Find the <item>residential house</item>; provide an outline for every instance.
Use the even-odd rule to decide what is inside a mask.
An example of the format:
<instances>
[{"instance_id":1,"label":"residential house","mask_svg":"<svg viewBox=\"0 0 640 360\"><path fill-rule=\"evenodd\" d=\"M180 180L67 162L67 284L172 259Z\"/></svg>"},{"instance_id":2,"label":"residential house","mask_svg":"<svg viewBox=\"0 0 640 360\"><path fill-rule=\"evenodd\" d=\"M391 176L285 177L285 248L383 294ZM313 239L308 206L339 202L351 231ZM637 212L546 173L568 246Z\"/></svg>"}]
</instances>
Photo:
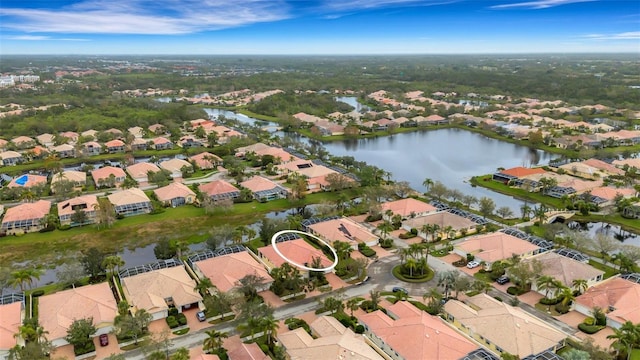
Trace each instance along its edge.
<instances>
[{"instance_id":1,"label":"residential house","mask_svg":"<svg viewBox=\"0 0 640 360\"><path fill-rule=\"evenodd\" d=\"M0 227L2 233L9 235L21 233L35 232L44 228L46 224L45 217L50 213L51 202L46 200L41 200L31 203L24 203L7 209Z\"/></svg>"},{"instance_id":2,"label":"residential house","mask_svg":"<svg viewBox=\"0 0 640 360\"><path fill-rule=\"evenodd\" d=\"M358 320L365 328L364 334L374 346L393 360L422 360L426 359L439 360L462 359L468 354L478 349L479 346L453 329L443 320L439 317L430 315L406 301L399 301L386 308L386 313L380 310L369 313L358 315Z\"/></svg>"},{"instance_id":3,"label":"residential house","mask_svg":"<svg viewBox=\"0 0 640 360\"><path fill-rule=\"evenodd\" d=\"M514 307L497 300L486 294L482 293L469 298L464 302L456 300L449 300L444 306L444 316L447 321L482 345L499 355L507 353L523 359L543 353L548 352L554 353L564 346L567 335L547 323L530 314L518 307Z\"/></svg>"},{"instance_id":4,"label":"residential house","mask_svg":"<svg viewBox=\"0 0 640 360\"><path fill-rule=\"evenodd\" d=\"M153 134L158 135L162 135L166 133L166 128L164 125L157 123L156 124L150 125L148 128L149 131Z\"/></svg>"},{"instance_id":5,"label":"residential house","mask_svg":"<svg viewBox=\"0 0 640 360\"><path fill-rule=\"evenodd\" d=\"M258 344L254 342L255 343L241 343L236 347L228 351L229 359L258 360L271 360L271 358L263 352ZM207 360L203 358L202 360Z\"/></svg>"},{"instance_id":6,"label":"residential house","mask_svg":"<svg viewBox=\"0 0 640 360\"><path fill-rule=\"evenodd\" d=\"M349 243L354 250L358 248L358 243L364 243L369 246L373 246L378 244L379 238L364 226L348 218L338 218L319 222L309 225L306 230L319 237L331 244L335 241L340 241Z\"/></svg>"},{"instance_id":7,"label":"residential house","mask_svg":"<svg viewBox=\"0 0 640 360\"><path fill-rule=\"evenodd\" d=\"M108 187L114 187L122 183L126 179L126 174L124 170L120 168L111 166L106 166L101 168L97 169L91 171L91 175L97 188Z\"/></svg>"},{"instance_id":8,"label":"residential house","mask_svg":"<svg viewBox=\"0 0 640 360\"><path fill-rule=\"evenodd\" d=\"M508 185L512 181L517 179L521 179L529 176L533 174L546 174L545 170L541 168L514 167L509 169L502 170L493 174L492 176L492 180L501 182Z\"/></svg>"},{"instance_id":9,"label":"residential house","mask_svg":"<svg viewBox=\"0 0 640 360\"><path fill-rule=\"evenodd\" d=\"M38 297L38 319L39 323L47 333L47 337L55 348L69 343L65 339L69 328L75 320L93 318L93 323L97 330L96 335L107 334L113 331L113 325L118 309L112 290L107 282L97 284L82 286Z\"/></svg>"},{"instance_id":10,"label":"residential house","mask_svg":"<svg viewBox=\"0 0 640 360\"><path fill-rule=\"evenodd\" d=\"M263 143L257 143L243 147L237 148L236 151L235 156L240 158L244 158L248 153L257 153L269 148L270 148L270 146Z\"/></svg>"},{"instance_id":11,"label":"residential house","mask_svg":"<svg viewBox=\"0 0 640 360\"><path fill-rule=\"evenodd\" d=\"M87 175L84 171L66 170L62 172L52 175L51 186L52 192L55 192L55 184L62 181L67 181L73 183L75 188L81 188L86 186L86 181Z\"/></svg>"},{"instance_id":12,"label":"residential house","mask_svg":"<svg viewBox=\"0 0 640 360\"><path fill-rule=\"evenodd\" d=\"M17 149L25 149L34 147L36 145L36 141L32 138L25 136L19 136L12 139L10 140Z\"/></svg>"},{"instance_id":13,"label":"residential house","mask_svg":"<svg viewBox=\"0 0 640 360\"><path fill-rule=\"evenodd\" d=\"M590 190L591 201L596 203L601 207L614 205L617 197L622 195L622 198L630 198L635 197L636 193L635 189L631 188L620 188L605 186L601 187L597 187Z\"/></svg>"},{"instance_id":14,"label":"residential house","mask_svg":"<svg viewBox=\"0 0 640 360\"><path fill-rule=\"evenodd\" d=\"M378 360L385 359L370 347L362 336L354 333L351 329L347 328L332 316L321 316L309 325L313 336L308 333L302 328L298 328L288 332L278 334L278 341L283 346L291 360L322 359Z\"/></svg>"},{"instance_id":15,"label":"residential house","mask_svg":"<svg viewBox=\"0 0 640 360\"><path fill-rule=\"evenodd\" d=\"M129 176L140 184L147 183L149 182L148 176L149 172L155 173L161 171L159 167L152 163L148 162L139 162L126 167L126 171L129 175Z\"/></svg>"},{"instance_id":16,"label":"residential house","mask_svg":"<svg viewBox=\"0 0 640 360\"><path fill-rule=\"evenodd\" d=\"M123 137L123 133L121 130L113 128L111 128L104 131L104 133L106 133L110 135L115 139L118 139Z\"/></svg>"},{"instance_id":17,"label":"residential house","mask_svg":"<svg viewBox=\"0 0 640 360\"><path fill-rule=\"evenodd\" d=\"M264 264L260 262L251 254L247 251L242 251L213 257L203 260L193 262L193 270L200 278L209 278L218 291L227 292L238 287L240 280L249 275L255 275L263 279L261 283L256 288L258 292L269 289L273 281L273 279L265 268Z\"/></svg>"},{"instance_id":18,"label":"residential house","mask_svg":"<svg viewBox=\"0 0 640 360\"><path fill-rule=\"evenodd\" d=\"M174 179L183 177L183 169L188 172L193 172L193 165L187 161L181 159L176 158L165 161L159 163L159 167L170 172L172 178Z\"/></svg>"},{"instance_id":19,"label":"residential house","mask_svg":"<svg viewBox=\"0 0 640 360\"><path fill-rule=\"evenodd\" d=\"M36 136L36 140L43 146L48 148L54 146L55 140L55 135L49 134L50 133L46 133Z\"/></svg>"},{"instance_id":20,"label":"residential house","mask_svg":"<svg viewBox=\"0 0 640 360\"><path fill-rule=\"evenodd\" d=\"M204 145L201 141L190 135L186 135L186 136L181 137L178 142L178 145L184 149L192 148L197 147L201 147Z\"/></svg>"},{"instance_id":21,"label":"residential house","mask_svg":"<svg viewBox=\"0 0 640 360\"><path fill-rule=\"evenodd\" d=\"M437 208L425 202L412 198L407 198L394 201L386 202L381 204L381 210L385 219L390 221L393 216L398 215L404 220L427 215L436 212ZM391 215L386 215L389 210Z\"/></svg>"},{"instance_id":22,"label":"residential house","mask_svg":"<svg viewBox=\"0 0 640 360\"><path fill-rule=\"evenodd\" d=\"M120 271L120 278L124 296L130 305L133 314L142 308L152 315L153 320L167 318L169 307L175 307L180 313L186 310L194 308L203 309L202 296L195 290L196 282L189 275L182 264L173 259L159 262L171 267L161 268L150 266L145 266L146 272L133 271L129 269Z\"/></svg>"},{"instance_id":23,"label":"residential house","mask_svg":"<svg viewBox=\"0 0 640 360\"><path fill-rule=\"evenodd\" d=\"M259 201L267 201L287 198L289 192L287 189L271 180L268 179L261 176L255 176L239 184L243 187L248 189L252 192L255 199Z\"/></svg>"},{"instance_id":24,"label":"residential house","mask_svg":"<svg viewBox=\"0 0 640 360\"><path fill-rule=\"evenodd\" d=\"M121 216L130 216L148 213L153 209L150 199L147 196L143 191L137 188L128 189L112 193L107 196L108 200L113 204L116 215Z\"/></svg>"},{"instance_id":25,"label":"residential house","mask_svg":"<svg viewBox=\"0 0 640 360\"><path fill-rule=\"evenodd\" d=\"M132 151L143 151L147 150L148 146L147 140L140 138L134 138L130 145Z\"/></svg>"},{"instance_id":26,"label":"residential house","mask_svg":"<svg viewBox=\"0 0 640 360\"><path fill-rule=\"evenodd\" d=\"M587 316L592 316L592 310L597 306L606 313L607 321L607 325L618 330L626 321L630 321L635 324L640 323L640 283L620 277L612 277L590 288L583 294L577 297L574 302L575 306L575 310Z\"/></svg>"},{"instance_id":27,"label":"residential house","mask_svg":"<svg viewBox=\"0 0 640 360\"><path fill-rule=\"evenodd\" d=\"M415 228L418 232L418 235L428 241L437 241L438 237L445 239L450 239L464 234L465 235L475 233L479 224L473 220L447 211L439 211L434 213L430 213L426 215L413 218L403 221L402 228L408 231ZM426 229L430 231L425 232Z\"/></svg>"},{"instance_id":28,"label":"residential house","mask_svg":"<svg viewBox=\"0 0 640 360\"><path fill-rule=\"evenodd\" d=\"M98 131L91 129L84 131L80 134L83 137L93 140L95 140L97 136L98 132Z\"/></svg>"},{"instance_id":29,"label":"residential house","mask_svg":"<svg viewBox=\"0 0 640 360\"><path fill-rule=\"evenodd\" d=\"M586 263L581 262L559 254L554 252L548 252L539 254L527 259L521 261L524 263L530 263L537 260L542 266L542 271L537 275L548 276L560 282L563 286L577 290L573 285L575 280L586 280L588 288L603 280L604 271L595 268ZM532 290L536 291L546 296L547 290L539 290L535 281L532 284ZM555 291L549 292L549 297L555 297Z\"/></svg>"},{"instance_id":30,"label":"residential house","mask_svg":"<svg viewBox=\"0 0 640 360\"><path fill-rule=\"evenodd\" d=\"M197 168L204 170L214 169L223 164L223 160L216 155L208 152L203 152L196 155L189 157L189 160L195 164Z\"/></svg>"},{"instance_id":31,"label":"residential house","mask_svg":"<svg viewBox=\"0 0 640 360\"><path fill-rule=\"evenodd\" d=\"M163 203L166 206L176 207L181 205L190 204L194 203L196 199L196 195L190 188L185 185L177 182L173 182L166 186L158 188L153 191L159 201Z\"/></svg>"},{"instance_id":32,"label":"residential house","mask_svg":"<svg viewBox=\"0 0 640 360\"><path fill-rule=\"evenodd\" d=\"M2 165L5 166L11 166L16 165L24 161L22 154L19 153L14 151L3 151L5 152L0 152L0 160L2 161Z\"/></svg>"},{"instance_id":33,"label":"residential house","mask_svg":"<svg viewBox=\"0 0 640 360\"><path fill-rule=\"evenodd\" d=\"M51 148L52 152L57 154L59 158L73 158L76 156L75 151L75 147L69 144L62 144Z\"/></svg>"},{"instance_id":34,"label":"residential house","mask_svg":"<svg viewBox=\"0 0 640 360\"><path fill-rule=\"evenodd\" d=\"M164 150L171 149L173 148L173 144L169 139L162 137L157 137L152 140L153 145L152 145L155 150Z\"/></svg>"},{"instance_id":35,"label":"residential house","mask_svg":"<svg viewBox=\"0 0 640 360\"><path fill-rule=\"evenodd\" d=\"M125 152L125 143L122 141L118 139L114 139L105 143L105 147L108 153L121 153Z\"/></svg>"},{"instance_id":36,"label":"residential house","mask_svg":"<svg viewBox=\"0 0 640 360\"><path fill-rule=\"evenodd\" d=\"M67 139L67 140L70 144L74 144L77 142L80 135L78 133L71 131L65 131L67 132L62 132L58 135L61 137Z\"/></svg>"},{"instance_id":37,"label":"residential house","mask_svg":"<svg viewBox=\"0 0 640 360\"><path fill-rule=\"evenodd\" d=\"M47 176L31 174L25 174L17 177L12 180L7 186L9 188L19 187L28 188L41 185L47 184Z\"/></svg>"},{"instance_id":38,"label":"residential house","mask_svg":"<svg viewBox=\"0 0 640 360\"><path fill-rule=\"evenodd\" d=\"M96 209L98 205L98 201L95 195L88 194L76 197L57 203L59 221L61 226L69 225L73 227L96 222ZM85 212L85 221L80 223L74 220L74 214L79 211Z\"/></svg>"},{"instance_id":39,"label":"residential house","mask_svg":"<svg viewBox=\"0 0 640 360\"><path fill-rule=\"evenodd\" d=\"M128 133L129 133L134 136L134 137L139 139L144 137L145 133L145 131L142 127L136 126L127 129Z\"/></svg>"},{"instance_id":40,"label":"residential house","mask_svg":"<svg viewBox=\"0 0 640 360\"><path fill-rule=\"evenodd\" d=\"M468 238L454 246L454 252L464 258L469 254L474 256L476 261L483 262L486 270L490 270L493 263L498 261L507 260L514 256L518 256L522 258L530 257L542 251L540 247L520 238L501 232L495 232L493 233L478 235Z\"/></svg>"},{"instance_id":41,"label":"residential house","mask_svg":"<svg viewBox=\"0 0 640 360\"><path fill-rule=\"evenodd\" d=\"M269 271L276 267L280 267L285 263L293 263L304 266L310 267L314 260L319 258L321 267L330 267L333 263L322 251L312 246L304 240L299 238L277 242L277 248L283 256L280 256L271 244L257 249L259 258L265 263ZM308 278L308 271L300 269L300 274ZM284 256L287 260L282 257Z\"/></svg>"},{"instance_id":42,"label":"residential house","mask_svg":"<svg viewBox=\"0 0 640 360\"><path fill-rule=\"evenodd\" d=\"M217 180L209 183L199 185L199 191L209 196L214 201L226 199L230 199L234 200L240 197L240 190L228 182L221 180Z\"/></svg>"},{"instance_id":43,"label":"residential house","mask_svg":"<svg viewBox=\"0 0 640 360\"><path fill-rule=\"evenodd\" d=\"M0 150L4 150L6 149L9 142L6 140L0 138Z\"/></svg>"},{"instance_id":44,"label":"residential house","mask_svg":"<svg viewBox=\"0 0 640 360\"><path fill-rule=\"evenodd\" d=\"M93 156L101 154L102 150L102 146L97 142L93 141L88 141L90 142L83 143L82 146L82 151L85 156Z\"/></svg>"},{"instance_id":45,"label":"residential house","mask_svg":"<svg viewBox=\"0 0 640 360\"><path fill-rule=\"evenodd\" d=\"M10 350L16 346L24 346L24 340L19 336L14 336L20 332L19 329L23 322L24 314L24 294L9 294L0 297L0 359L7 359Z\"/></svg>"}]
</instances>

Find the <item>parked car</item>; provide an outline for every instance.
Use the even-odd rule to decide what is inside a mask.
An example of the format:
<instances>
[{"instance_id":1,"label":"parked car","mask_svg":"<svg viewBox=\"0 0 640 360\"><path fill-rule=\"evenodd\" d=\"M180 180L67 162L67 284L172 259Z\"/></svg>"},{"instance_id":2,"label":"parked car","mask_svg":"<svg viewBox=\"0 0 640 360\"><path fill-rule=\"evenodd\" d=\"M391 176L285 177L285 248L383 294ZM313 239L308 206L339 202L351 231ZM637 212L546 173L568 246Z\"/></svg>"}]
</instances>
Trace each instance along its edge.
<instances>
[{"instance_id":1,"label":"parked car","mask_svg":"<svg viewBox=\"0 0 640 360\"><path fill-rule=\"evenodd\" d=\"M498 284L503 285L509 282L511 280L505 275L503 275L496 279L496 281Z\"/></svg>"},{"instance_id":2,"label":"parked car","mask_svg":"<svg viewBox=\"0 0 640 360\"><path fill-rule=\"evenodd\" d=\"M472 269L477 267L481 264L480 263L476 261L472 261L467 264L467 268Z\"/></svg>"},{"instance_id":3,"label":"parked car","mask_svg":"<svg viewBox=\"0 0 640 360\"><path fill-rule=\"evenodd\" d=\"M109 343L108 335L106 334L101 334L99 337L99 341L101 346L107 346Z\"/></svg>"},{"instance_id":4,"label":"parked car","mask_svg":"<svg viewBox=\"0 0 640 360\"><path fill-rule=\"evenodd\" d=\"M405 294L405 295L409 295L408 290L405 289L401 287L395 287L391 290L395 293L396 292L401 292Z\"/></svg>"},{"instance_id":5,"label":"parked car","mask_svg":"<svg viewBox=\"0 0 640 360\"><path fill-rule=\"evenodd\" d=\"M200 311L201 312L197 312L196 315L197 319L201 322L207 321L206 320L206 316L204 312Z\"/></svg>"}]
</instances>

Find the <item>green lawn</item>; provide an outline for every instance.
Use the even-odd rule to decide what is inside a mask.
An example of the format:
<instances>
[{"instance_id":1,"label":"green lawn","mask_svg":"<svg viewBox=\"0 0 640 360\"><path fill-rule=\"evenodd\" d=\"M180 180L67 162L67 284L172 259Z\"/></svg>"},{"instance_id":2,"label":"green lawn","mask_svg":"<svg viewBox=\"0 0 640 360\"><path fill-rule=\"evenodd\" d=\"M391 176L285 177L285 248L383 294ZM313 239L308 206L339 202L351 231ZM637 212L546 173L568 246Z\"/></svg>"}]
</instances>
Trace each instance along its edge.
<instances>
[{"instance_id":1,"label":"green lawn","mask_svg":"<svg viewBox=\"0 0 640 360\"><path fill-rule=\"evenodd\" d=\"M640 360L640 349L633 349L631 353L630 360Z\"/></svg>"},{"instance_id":2,"label":"green lawn","mask_svg":"<svg viewBox=\"0 0 640 360\"><path fill-rule=\"evenodd\" d=\"M618 273L615 269L609 266L605 265L593 260L589 260L589 265L590 265L595 268L605 272L604 277L605 279L609 278Z\"/></svg>"}]
</instances>

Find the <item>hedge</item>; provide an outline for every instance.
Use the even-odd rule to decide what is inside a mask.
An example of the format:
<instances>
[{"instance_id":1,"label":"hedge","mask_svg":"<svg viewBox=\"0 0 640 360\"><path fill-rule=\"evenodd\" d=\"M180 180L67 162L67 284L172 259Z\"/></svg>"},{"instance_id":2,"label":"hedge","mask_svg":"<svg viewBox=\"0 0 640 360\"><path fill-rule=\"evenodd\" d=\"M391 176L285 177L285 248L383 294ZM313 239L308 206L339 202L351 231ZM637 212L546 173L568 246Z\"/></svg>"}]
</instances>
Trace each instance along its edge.
<instances>
[{"instance_id":1,"label":"hedge","mask_svg":"<svg viewBox=\"0 0 640 360\"><path fill-rule=\"evenodd\" d=\"M587 334L594 334L603 329L604 327L605 326L595 325L588 325L584 323L580 323L578 326L579 330Z\"/></svg>"},{"instance_id":2,"label":"hedge","mask_svg":"<svg viewBox=\"0 0 640 360\"><path fill-rule=\"evenodd\" d=\"M545 305L555 305L559 303L560 303L561 299L559 298L548 298L544 297L540 299L539 303Z\"/></svg>"},{"instance_id":3,"label":"hedge","mask_svg":"<svg viewBox=\"0 0 640 360\"><path fill-rule=\"evenodd\" d=\"M524 291L521 289L515 286L512 286L507 289L507 293L511 295L515 295L517 296L526 293L526 291Z\"/></svg>"}]
</instances>

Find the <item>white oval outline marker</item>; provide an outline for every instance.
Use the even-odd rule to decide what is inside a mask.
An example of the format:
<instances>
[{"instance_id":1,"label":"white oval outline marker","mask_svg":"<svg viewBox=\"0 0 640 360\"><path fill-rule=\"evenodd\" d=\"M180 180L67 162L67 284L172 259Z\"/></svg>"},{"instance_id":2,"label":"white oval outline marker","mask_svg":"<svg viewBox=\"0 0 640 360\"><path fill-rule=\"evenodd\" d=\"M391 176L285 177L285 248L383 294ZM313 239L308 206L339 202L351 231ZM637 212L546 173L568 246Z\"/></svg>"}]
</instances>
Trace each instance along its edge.
<instances>
[{"instance_id":1,"label":"white oval outline marker","mask_svg":"<svg viewBox=\"0 0 640 360\"><path fill-rule=\"evenodd\" d=\"M333 247L323 240L316 236L312 234L305 232L297 230L283 230L276 233L272 236L271 243L276 253L282 258L289 263L303 270L310 271L328 271L333 270L337 266L338 262L338 256L336 251ZM329 248L333 254L335 259L332 265L328 267L322 268L311 268L297 263L289 259L281 253L276 244L276 239L281 235L288 233L294 233L309 236L317 240Z\"/></svg>"}]
</instances>

